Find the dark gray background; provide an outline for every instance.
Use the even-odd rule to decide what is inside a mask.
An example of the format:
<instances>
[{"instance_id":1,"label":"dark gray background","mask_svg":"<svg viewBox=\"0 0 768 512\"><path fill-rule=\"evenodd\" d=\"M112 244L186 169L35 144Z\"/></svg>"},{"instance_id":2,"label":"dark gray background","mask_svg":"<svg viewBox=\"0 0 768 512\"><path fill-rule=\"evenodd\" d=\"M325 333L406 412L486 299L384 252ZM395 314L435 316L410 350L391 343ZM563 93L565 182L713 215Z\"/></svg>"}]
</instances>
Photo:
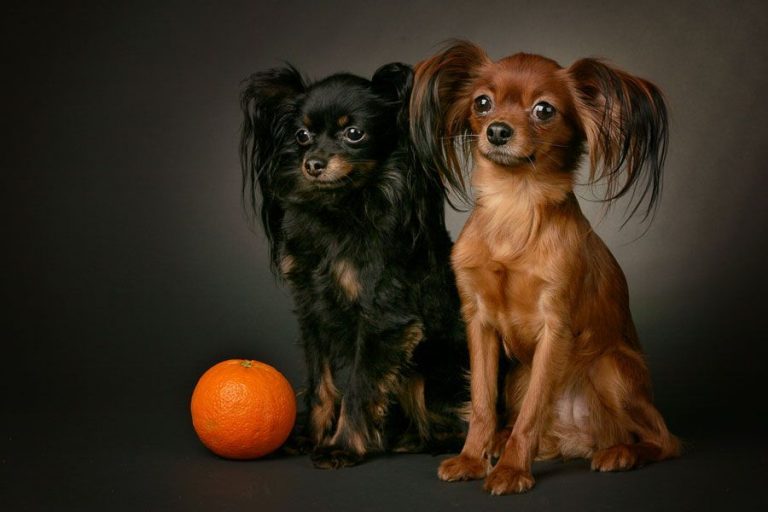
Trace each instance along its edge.
<instances>
[{"instance_id":1,"label":"dark gray background","mask_svg":"<svg viewBox=\"0 0 768 512\"><path fill-rule=\"evenodd\" d=\"M469 507L626 508L684 509L767 502L756 490L765 483L766 272L766 151L768 135L768 10L763 2L506 1L360 2L157 2L150 5L70 2L66 8L31 2L3 7L0 25L2 136L0 148L2 226L3 370L0 374L0 507L4 510L110 509L315 508ZM426 456L381 458L359 468L330 473L314 471L305 458L236 463L213 458L196 442L186 407L198 375L218 360L235 357L257 358L278 367L298 388L303 378L289 293L270 276L262 234L247 219L241 206L238 155L240 81L252 72L288 61L313 78L344 70L365 75L389 61L416 62L431 55L449 37L465 37L484 46L495 59L520 50L544 54L566 65L583 56L601 56L658 84L666 92L673 122L662 204L650 229L633 221L620 231L621 205L604 216L586 187L579 187L585 209L628 275L633 310L653 374L657 400L672 429L689 442L685 458L623 475L591 475L583 463L536 465L539 484L529 496L490 499L474 483L447 485L433 476L439 460ZM465 214L449 214L451 233L458 233Z\"/></svg>"}]
</instances>

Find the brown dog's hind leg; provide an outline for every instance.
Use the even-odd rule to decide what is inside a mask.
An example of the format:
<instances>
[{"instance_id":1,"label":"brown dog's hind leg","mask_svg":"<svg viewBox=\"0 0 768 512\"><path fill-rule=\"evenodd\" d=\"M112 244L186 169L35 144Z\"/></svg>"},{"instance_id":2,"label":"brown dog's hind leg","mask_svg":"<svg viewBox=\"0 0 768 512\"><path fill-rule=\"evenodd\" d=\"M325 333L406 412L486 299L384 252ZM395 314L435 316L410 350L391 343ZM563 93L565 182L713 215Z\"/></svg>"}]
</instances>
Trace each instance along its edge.
<instances>
[{"instance_id":1,"label":"brown dog's hind leg","mask_svg":"<svg viewBox=\"0 0 768 512\"><path fill-rule=\"evenodd\" d=\"M638 439L635 443L622 443L600 448L593 454L591 466L593 470L602 472L627 470L639 467L645 464L678 456L680 452L680 444L677 438L669 432L661 415L651 401L650 383L647 369L641 355L629 348L622 347L601 357L590 371L590 379L602 403L622 428Z\"/></svg>"}]
</instances>

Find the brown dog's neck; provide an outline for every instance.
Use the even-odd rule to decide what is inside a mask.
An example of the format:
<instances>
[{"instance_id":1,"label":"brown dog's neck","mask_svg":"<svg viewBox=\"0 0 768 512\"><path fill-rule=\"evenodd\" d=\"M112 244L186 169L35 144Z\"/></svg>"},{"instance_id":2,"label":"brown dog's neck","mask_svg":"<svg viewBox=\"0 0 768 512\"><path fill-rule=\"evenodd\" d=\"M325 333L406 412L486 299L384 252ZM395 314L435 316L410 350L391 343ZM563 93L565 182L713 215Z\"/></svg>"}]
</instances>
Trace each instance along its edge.
<instances>
[{"instance_id":1,"label":"brown dog's neck","mask_svg":"<svg viewBox=\"0 0 768 512\"><path fill-rule=\"evenodd\" d=\"M573 190L572 173L547 169L543 166L535 168L529 165L513 168L499 165L479 157L475 162L472 179L473 187L475 191L476 214L482 218L487 238L519 239L519 243L524 243L524 239L528 241L538 233L545 223L561 217L562 213L569 212L578 216L580 211Z\"/></svg>"}]
</instances>

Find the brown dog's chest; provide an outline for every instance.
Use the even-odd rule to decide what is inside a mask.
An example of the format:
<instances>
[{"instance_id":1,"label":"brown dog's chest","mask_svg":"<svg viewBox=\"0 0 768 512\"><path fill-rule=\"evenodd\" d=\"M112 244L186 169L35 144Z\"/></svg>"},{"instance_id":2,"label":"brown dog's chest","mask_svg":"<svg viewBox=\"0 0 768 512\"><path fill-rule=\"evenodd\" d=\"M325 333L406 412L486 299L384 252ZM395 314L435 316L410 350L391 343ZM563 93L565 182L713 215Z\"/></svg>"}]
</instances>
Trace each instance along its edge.
<instances>
[{"instance_id":1,"label":"brown dog's chest","mask_svg":"<svg viewBox=\"0 0 768 512\"><path fill-rule=\"evenodd\" d=\"M504 264L490 258L470 268L457 269L467 284L468 299L473 301L478 316L484 325L492 326L499 333L505 350L510 357L514 357L524 363L529 363L533 357L537 336L544 324L544 314L540 305L542 296L546 288L546 281L529 270L525 270L522 265Z\"/></svg>"}]
</instances>

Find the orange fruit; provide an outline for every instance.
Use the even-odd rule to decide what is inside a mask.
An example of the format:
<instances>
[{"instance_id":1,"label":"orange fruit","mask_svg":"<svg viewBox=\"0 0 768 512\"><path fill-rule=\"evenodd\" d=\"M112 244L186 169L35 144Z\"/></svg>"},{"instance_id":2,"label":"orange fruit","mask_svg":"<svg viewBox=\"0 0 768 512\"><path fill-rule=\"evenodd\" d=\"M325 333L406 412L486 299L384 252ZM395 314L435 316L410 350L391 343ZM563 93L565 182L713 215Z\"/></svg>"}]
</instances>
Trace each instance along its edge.
<instances>
[{"instance_id":1,"label":"orange fruit","mask_svg":"<svg viewBox=\"0 0 768 512\"><path fill-rule=\"evenodd\" d=\"M279 371L268 365L257 361L233 359L218 363L205 372L196 385L191 400L191 414L194 428L199 438L208 449L220 456L233 459L252 459L271 453L284 443L293 428L296 416L296 403L295 394L289 382Z\"/></svg>"}]
</instances>

